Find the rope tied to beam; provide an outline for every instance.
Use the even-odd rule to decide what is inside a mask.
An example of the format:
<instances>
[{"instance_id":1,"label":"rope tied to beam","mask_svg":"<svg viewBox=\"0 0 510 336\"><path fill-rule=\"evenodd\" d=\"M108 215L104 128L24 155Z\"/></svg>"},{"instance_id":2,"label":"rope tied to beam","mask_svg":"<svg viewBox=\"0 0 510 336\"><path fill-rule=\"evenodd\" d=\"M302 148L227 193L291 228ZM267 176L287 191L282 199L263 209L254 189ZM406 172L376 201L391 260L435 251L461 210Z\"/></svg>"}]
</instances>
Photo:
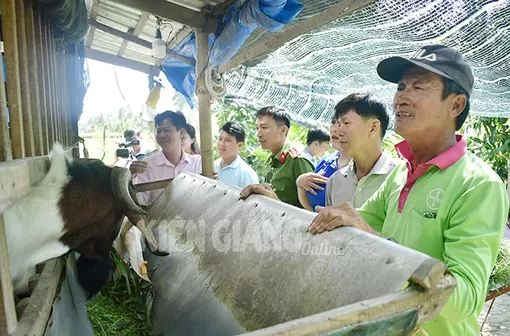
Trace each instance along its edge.
<instances>
[{"instance_id":1,"label":"rope tied to beam","mask_svg":"<svg viewBox=\"0 0 510 336\"><path fill-rule=\"evenodd\" d=\"M219 73L216 67L207 67L205 71L205 84L208 91L212 98L217 100L222 98L226 96L227 90L224 79L223 74Z\"/></svg>"}]
</instances>

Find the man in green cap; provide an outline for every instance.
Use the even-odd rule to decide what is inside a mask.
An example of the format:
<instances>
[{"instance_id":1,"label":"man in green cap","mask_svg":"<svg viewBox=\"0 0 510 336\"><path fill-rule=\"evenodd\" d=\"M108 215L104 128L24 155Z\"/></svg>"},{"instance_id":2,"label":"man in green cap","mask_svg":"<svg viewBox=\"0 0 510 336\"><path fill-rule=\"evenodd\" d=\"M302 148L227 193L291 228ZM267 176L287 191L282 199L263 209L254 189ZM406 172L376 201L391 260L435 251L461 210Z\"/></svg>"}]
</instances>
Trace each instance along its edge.
<instances>
[{"instance_id":1,"label":"man in green cap","mask_svg":"<svg viewBox=\"0 0 510 336\"><path fill-rule=\"evenodd\" d=\"M270 184L280 200L286 203L302 208L298 198L297 187L295 181L301 174L314 171L313 163L304 155L294 148L285 144L290 127L290 117L286 111L270 106L257 111L257 137L262 148L271 152L271 155L268 160L268 166L262 179L266 184ZM251 185L244 189L249 189L257 185Z\"/></svg>"}]
</instances>

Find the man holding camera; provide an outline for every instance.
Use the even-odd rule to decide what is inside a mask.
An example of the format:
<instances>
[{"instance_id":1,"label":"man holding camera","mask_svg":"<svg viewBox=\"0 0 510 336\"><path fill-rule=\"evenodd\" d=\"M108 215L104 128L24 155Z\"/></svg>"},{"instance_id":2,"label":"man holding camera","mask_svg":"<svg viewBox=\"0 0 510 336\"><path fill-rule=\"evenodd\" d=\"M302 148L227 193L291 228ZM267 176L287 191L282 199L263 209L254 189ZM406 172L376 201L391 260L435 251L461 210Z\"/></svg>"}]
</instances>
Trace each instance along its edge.
<instances>
[{"instance_id":1,"label":"man holding camera","mask_svg":"<svg viewBox=\"0 0 510 336\"><path fill-rule=\"evenodd\" d=\"M124 147L116 150L115 155L115 160L114 165L118 162L120 158L130 159L136 158L136 160L141 160L145 159L147 154L150 152L150 148L145 148L141 143L141 132L134 129L128 129L124 131L124 135L125 143L119 144L119 147Z\"/></svg>"}]
</instances>

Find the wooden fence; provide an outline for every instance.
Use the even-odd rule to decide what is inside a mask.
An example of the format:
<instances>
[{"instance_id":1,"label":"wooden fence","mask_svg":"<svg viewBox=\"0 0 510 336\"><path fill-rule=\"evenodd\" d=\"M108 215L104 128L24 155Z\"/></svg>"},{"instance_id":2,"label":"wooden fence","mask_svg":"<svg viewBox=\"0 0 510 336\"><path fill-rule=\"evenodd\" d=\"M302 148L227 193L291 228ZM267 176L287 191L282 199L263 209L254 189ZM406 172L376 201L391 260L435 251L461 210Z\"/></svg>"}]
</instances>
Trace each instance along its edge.
<instances>
[{"instance_id":1,"label":"wooden fence","mask_svg":"<svg viewBox=\"0 0 510 336\"><path fill-rule=\"evenodd\" d=\"M73 62L66 53L66 44L61 32L52 27L49 17L42 12L40 3L36 0L0 0L1 33L3 44L2 57L0 62L0 336L22 334L41 335L44 331L57 286L55 280L60 278L62 263L58 260L48 261L31 283L31 298L21 299L16 307L10 277L7 246L2 212L28 193L32 185L41 180L48 168L48 154L53 143L58 141L65 147L76 145L78 138L77 116L73 116L69 98L72 88L72 69L69 65Z\"/></svg>"}]
</instances>

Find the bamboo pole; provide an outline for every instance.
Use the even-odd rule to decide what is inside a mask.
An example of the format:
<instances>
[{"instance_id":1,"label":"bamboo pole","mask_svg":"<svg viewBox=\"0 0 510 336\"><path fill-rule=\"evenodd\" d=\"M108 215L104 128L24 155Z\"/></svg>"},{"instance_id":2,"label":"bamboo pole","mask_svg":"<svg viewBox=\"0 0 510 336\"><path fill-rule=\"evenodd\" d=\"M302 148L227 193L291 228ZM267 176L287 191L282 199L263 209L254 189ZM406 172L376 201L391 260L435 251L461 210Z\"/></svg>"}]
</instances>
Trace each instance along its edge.
<instances>
[{"instance_id":1,"label":"bamboo pole","mask_svg":"<svg viewBox=\"0 0 510 336\"><path fill-rule=\"evenodd\" d=\"M40 156L45 154L44 147L42 123L42 119L41 115L43 112L40 96L39 81L39 67L41 63L38 62L38 56L36 52L37 47L36 42L37 38L33 8L33 0L24 0L26 34L27 52L27 56L30 60L28 63L28 71L30 79L30 88L31 108L33 128L34 152L34 156Z\"/></svg>"},{"instance_id":2,"label":"bamboo pole","mask_svg":"<svg viewBox=\"0 0 510 336\"><path fill-rule=\"evenodd\" d=\"M59 101L57 89L58 89L57 83L58 77L58 67L56 51L56 44L54 36L51 26L49 24L50 44L50 48L51 56L50 58L52 66L52 71L51 75L52 81L51 86L52 84L52 93L54 108L53 112L54 118L55 137L56 141L61 142L60 118L59 111Z\"/></svg>"},{"instance_id":3,"label":"bamboo pole","mask_svg":"<svg viewBox=\"0 0 510 336\"><path fill-rule=\"evenodd\" d=\"M49 22L45 17L43 21L43 26L45 38L45 54L46 76L45 80L47 100L48 106L48 123L49 145L51 149L56 139L55 136L56 136L54 120L54 102L53 98L52 75L53 71L51 55L51 42L49 30Z\"/></svg>"},{"instance_id":4,"label":"bamboo pole","mask_svg":"<svg viewBox=\"0 0 510 336\"><path fill-rule=\"evenodd\" d=\"M57 118L57 125L59 137L59 141L64 145L63 134L63 121L62 100L62 96L60 84L61 82L61 74L62 70L61 65L60 55L56 46L55 47L55 73L56 77L55 82L55 91L57 106L56 112ZM54 43L57 43L56 39Z\"/></svg>"},{"instance_id":5,"label":"bamboo pole","mask_svg":"<svg viewBox=\"0 0 510 336\"><path fill-rule=\"evenodd\" d=\"M7 244L4 223L3 214L0 213L0 288L0 335L9 335L16 331L17 327L17 318L15 308L14 296L10 272L7 248Z\"/></svg>"},{"instance_id":6,"label":"bamboo pole","mask_svg":"<svg viewBox=\"0 0 510 336\"><path fill-rule=\"evenodd\" d=\"M0 161L12 160L12 150L11 141L9 133L9 129L7 111L7 104L5 91L3 65L3 59L0 54Z\"/></svg>"},{"instance_id":7,"label":"bamboo pole","mask_svg":"<svg viewBox=\"0 0 510 336\"><path fill-rule=\"evenodd\" d=\"M43 147L44 154L49 154L50 147L48 123L50 119L47 98L47 87L46 76L47 72L45 50L45 39L43 27L43 21L41 13L39 9L38 2L33 2L34 7L33 10L34 14L35 32L36 36L35 41L36 54L38 66L37 68L40 85L39 84L40 109L41 125L42 129Z\"/></svg>"},{"instance_id":8,"label":"bamboo pole","mask_svg":"<svg viewBox=\"0 0 510 336\"><path fill-rule=\"evenodd\" d=\"M65 83L66 83L67 93L69 123L69 127L67 131L69 136L69 140L72 145L78 141L78 133L75 129L75 125L77 125L77 121L75 118L74 110L71 105L72 105L69 101L69 97L74 96L76 89L76 85L70 85L70 83L77 82L76 77L76 58L70 57L67 61L66 59L67 69ZM73 159L80 157L79 146L72 150ZM66 52L72 54L76 54L76 45L71 45ZM73 50L70 49L73 48Z\"/></svg>"},{"instance_id":9,"label":"bamboo pole","mask_svg":"<svg viewBox=\"0 0 510 336\"><path fill-rule=\"evenodd\" d=\"M62 79L61 84L62 82L63 105L64 118L65 122L64 121L65 126L64 128L65 140L68 146L74 143L70 139L69 127L70 129L70 117L69 94L69 88L67 84L67 57L64 51L62 58L62 62L63 70Z\"/></svg>"},{"instance_id":10,"label":"bamboo pole","mask_svg":"<svg viewBox=\"0 0 510 336\"><path fill-rule=\"evenodd\" d=\"M52 145L53 139L52 114L52 106L50 84L49 77L50 79L50 70L49 51L48 32L47 21L41 11L41 26L43 37L43 55L45 71L45 76L43 79L45 90L46 102L47 118L48 140L50 150Z\"/></svg>"},{"instance_id":11,"label":"bamboo pole","mask_svg":"<svg viewBox=\"0 0 510 336\"><path fill-rule=\"evenodd\" d=\"M212 178L214 169L212 138L211 105L211 98L205 84L205 71L208 61L208 34L202 29L196 29L197 60L196 64L197 74L196 88L199 104L200 146L201 144L202 175Z\"/></svg>"},{"instance_id":12,"label":"bamboo pole","mask_svg":"<svg viewBox=\"0 0 510 336\"><path fill-rule=\"evenodd\" d=\"M20 75L21 92L24 92L21 96L22 104L23 126L25 156L29 157L34 155L33 124L32 125L31 95L31 91L28 66L27 45L27 38L25 22L25 12L23 0L15 0L16 4L16 10L17 14L16 21L17 25L19 65Z\"/></svg>"},{"instance_id":13,"label":"bamboo pole","mask_svg":"<svg viewBox=\"0 0 510 336\"><path fill-rule=\"evenodd\" d=\"M63 144L62 137L62 123L60 97L59 83L60 73L60 69L59 56L56 50L56 43L54 35L52 33L53 45L53 51L54 73L54 81L53 85L54 87L55 109L55 123L57 131L57 141Z\"/></svg>"},{"instance_id":14,"label":"bamboo pole","mask_svg":"<svg viewBox=\"0 0 510 336\"><path fill-rule=\"evenodd\" d=\"M59 53L59 63L58 63L60 70L58 83L59 101L60 104L59 111L61 119L60 121L61 125L61 133L62 141L66 146L71 145L67 142L66 129L66 121L67 119L65 105L65 95L66 97L64 82L64 77L65 67L64 56L62 48L60 48Z\"/></svg>"},{"instance_id":15,"label":"bamboo pole","mask_svg":"<svg viewBox=\"0 0 510 336\"><path fill-rule=\"evenodd\" d=\"M63 55L60 51L59 55L59 59L60 73L58 84L59 84L60 111L61 119L61 127L62 141L67 145L65 146L69 145L66 140L66 114L64 100L65 92L64 94L63 77L64 69L65 65L63 63Z\"/></svg>"},{"instance_id":16,"label":"bamboo pole","mask_svg":"<svg viewBox=\"0 0 510 336\"><path fill-rule=\"evenodd\" d=\"M20 82L18 46L16 24L16 9L15 0L1 0L0 4L2 28L2 33L4 45L4 50L6 70L7 88L8 105L13 157L15 159L24 157L23 121L22 112L21 93Z\"/></svg>"},{"instance_id":17,"label":"bamboo pole","mask_svg":"<svg viewBox=\"0 0 510 336\"><path fill-rule=\"evenodd\" d=\"M50 21L48 19L47 24L48 41L49 63L50 64L49 81L50 93L52 105L52 124L54 135L54 142L59 141L59 137L57 117L57 103L55 90L55 86L56 78L55 80L56 70L54 54L54 42L51 25Z\"/></svg>"}]
</instances>

